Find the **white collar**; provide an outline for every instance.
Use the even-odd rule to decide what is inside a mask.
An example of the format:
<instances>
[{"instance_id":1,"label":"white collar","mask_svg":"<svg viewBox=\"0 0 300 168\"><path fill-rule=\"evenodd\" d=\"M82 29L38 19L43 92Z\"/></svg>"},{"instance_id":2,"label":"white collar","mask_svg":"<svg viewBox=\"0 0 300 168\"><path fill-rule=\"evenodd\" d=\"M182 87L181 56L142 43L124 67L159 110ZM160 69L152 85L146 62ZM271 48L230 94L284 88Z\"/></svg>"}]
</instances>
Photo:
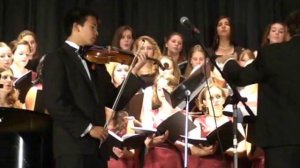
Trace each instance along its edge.
<instances>
[{"instance_id":1,"label":"white collar","mask_svg":"<svg viewBox=\"0 0 300 168\"><path fill-rule=\"evenodd\" d=\"M70 46L78 50L79 49L79 45L78 45L75 43L71 41L66 40L65 43L66 43Z\"/></svg>"}]
</instances>

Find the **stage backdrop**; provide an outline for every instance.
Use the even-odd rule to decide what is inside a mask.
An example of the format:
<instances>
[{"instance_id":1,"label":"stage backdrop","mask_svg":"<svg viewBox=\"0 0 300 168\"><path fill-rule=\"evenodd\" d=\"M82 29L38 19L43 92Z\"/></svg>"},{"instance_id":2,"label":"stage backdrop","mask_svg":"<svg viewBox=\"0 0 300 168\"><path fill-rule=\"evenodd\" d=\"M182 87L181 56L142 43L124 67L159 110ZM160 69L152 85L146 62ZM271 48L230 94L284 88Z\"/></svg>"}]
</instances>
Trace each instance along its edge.
<instances>
[{"instance_id":1,"label":"stage backdrop","mask_svg":"<svg viewBox=\"0 0 300 168\"><path fill-rule=\"evenodd\" d=\"M244 47L252 49L257 49L260 44L262 34L267 24L274 21L283 21L290 12L296 9L300 9L300 1L292 0L248 0L244 1L238 0L0 0L0 40L8 43L16 38L19 32L24 29L28 29L37 33L40 46L39 50L41 54L50 52L61 44L65 38L62 28L62 23L63 17L68 9L75 7L89 7L96 11L101 17L101 24L99 28L100 36L97 43L99 45L109 45L116 28L121 25L127 24L133 27L136 36L145 35L149 35L155 38L161 47L165 36L170 32L177 31L184 35L187 48L196 43L190 31L180 24L179 19L183 16L188 17L201 32L201 36L206 46L210 46L213 38L213 32L216 19L221 15L226 15L232 18L235 26L235 39L238 44Z\"/></svg>"}]
</instances>

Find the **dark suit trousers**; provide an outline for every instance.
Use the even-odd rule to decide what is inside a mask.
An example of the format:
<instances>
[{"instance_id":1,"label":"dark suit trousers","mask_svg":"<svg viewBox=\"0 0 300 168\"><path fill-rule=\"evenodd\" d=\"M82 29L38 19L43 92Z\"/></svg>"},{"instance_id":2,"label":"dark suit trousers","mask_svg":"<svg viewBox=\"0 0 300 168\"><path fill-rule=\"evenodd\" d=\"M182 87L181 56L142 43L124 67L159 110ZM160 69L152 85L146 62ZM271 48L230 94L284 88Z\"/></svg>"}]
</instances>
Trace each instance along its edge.
<instances>
[{"instance_id":1,"label":"dark suit trousers","mask_svg":"<svg viewBox=\"0 0 300 168\"><path fill-rule=\"evenodd\" d=\"M107 161L102 159L99 155L62 155L64 156L57 157L56 160L56 168L107 168Z\"/></svg>"},{"instance_id":2,"label":"dark suit trousers","mask_svg":"<svg viewBox=\"0 0 300 168\"><path fill-rule=\"evenodd\" d=\"M284 146L276 147L264 148L265 156L266 168L300 168L300 145L298 145L293 146Z\"/></svg>"}]
</instances>

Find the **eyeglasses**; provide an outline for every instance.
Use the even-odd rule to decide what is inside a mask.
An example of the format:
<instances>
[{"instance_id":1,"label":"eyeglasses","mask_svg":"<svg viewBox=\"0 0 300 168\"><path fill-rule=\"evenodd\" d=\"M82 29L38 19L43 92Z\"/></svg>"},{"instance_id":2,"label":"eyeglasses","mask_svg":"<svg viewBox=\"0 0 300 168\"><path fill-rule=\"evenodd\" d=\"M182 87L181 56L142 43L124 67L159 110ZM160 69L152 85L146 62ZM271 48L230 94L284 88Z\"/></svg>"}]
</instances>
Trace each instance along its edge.
<instances>
[{"instance_id":1,"label":"eyeglasses","mask_svg":"<svg viewBox=\"0 0 300 168\"><path fill-rule=\"evenodd\" d=\"M14 80L15 78L13 76L9 75L0 75L0 77L2 80L6 80L6 79L10 78L10 80Z\"/></svg>"}]
</instances>

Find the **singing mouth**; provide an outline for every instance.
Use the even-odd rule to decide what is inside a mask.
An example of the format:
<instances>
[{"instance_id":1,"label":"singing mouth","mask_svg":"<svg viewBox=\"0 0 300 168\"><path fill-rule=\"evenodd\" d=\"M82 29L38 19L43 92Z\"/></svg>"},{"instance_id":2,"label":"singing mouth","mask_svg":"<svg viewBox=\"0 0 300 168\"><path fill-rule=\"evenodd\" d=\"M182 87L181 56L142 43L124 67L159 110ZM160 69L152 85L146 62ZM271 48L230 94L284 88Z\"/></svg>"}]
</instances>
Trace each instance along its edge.
<instances>
[{"instance_id":1,"label":"singing mouth","mask_svg":"<svg viewBox=\"0 0 300 168\"><path fill-rule=\"evenodd\" d=\"M179 48L177 47L172 48L176 51L179 51Z\"/></svg>"}]
</instances>

